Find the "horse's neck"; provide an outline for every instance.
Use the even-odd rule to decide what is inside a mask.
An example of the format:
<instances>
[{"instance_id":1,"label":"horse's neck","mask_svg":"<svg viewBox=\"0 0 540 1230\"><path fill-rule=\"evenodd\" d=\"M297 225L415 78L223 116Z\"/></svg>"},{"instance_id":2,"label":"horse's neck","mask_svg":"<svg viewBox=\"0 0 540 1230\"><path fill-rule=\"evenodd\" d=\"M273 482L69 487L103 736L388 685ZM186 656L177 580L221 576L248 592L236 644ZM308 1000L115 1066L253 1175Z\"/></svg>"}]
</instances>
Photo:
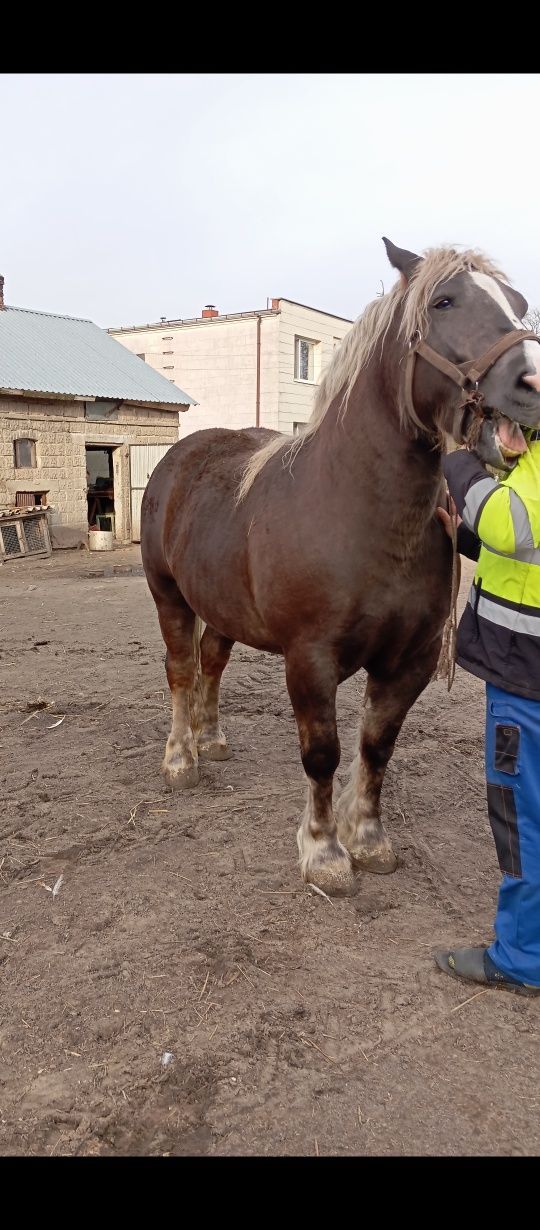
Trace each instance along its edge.
<instances>
[{"instance_id":1,"label":"horse's neck","mask_svg":"<svg viewBox=\"0 0 540 1230\"><path fill-rule=\"evenodd\" d=\"M442 477L439 452L425 439L412 439L401 429L397 406L391 406L376 388L358 390L350 400L346 413L340 417L338 405L332 406L312 442L318 454L318 469L321 483L335 484L338 479L350 519L365 518L366 508L370 509L370 520L401 545L397 548L405 557L413 553L423 538L441 497Z\"/></svg>"}]
</instances>

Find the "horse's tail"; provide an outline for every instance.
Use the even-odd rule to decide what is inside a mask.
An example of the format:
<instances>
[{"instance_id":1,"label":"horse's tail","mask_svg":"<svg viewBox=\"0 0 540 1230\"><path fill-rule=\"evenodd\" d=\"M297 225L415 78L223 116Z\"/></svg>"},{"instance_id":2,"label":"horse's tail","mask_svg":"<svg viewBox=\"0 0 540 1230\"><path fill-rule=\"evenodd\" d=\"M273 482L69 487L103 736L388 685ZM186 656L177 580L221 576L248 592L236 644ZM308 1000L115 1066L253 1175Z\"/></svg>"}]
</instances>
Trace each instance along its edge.
<instances>
[{"instance_id":1,"label":"horse's tail","mask_svg":"<svg viewBox=\"0 0 540 1230\"><path fill-rule=\"evenodd\" d=\"M197 677L198 678L201 673L201 641L206 625L198 615L195 615L193 634L193 648Z\"/></svg>"},{"instance_id":2,"label":"horse's tail","mask_svg":"<svg viewBox=\"0 0 540 1230\"><path fill-rule=\"evenodd\" d=\"M194 734L198 731L202 719L203 701L201 681L201 641L206 626L199 616L195 615L193 634L193 653L195 668L195 676L189 699L191 724Z\"/></svg>"},{"instance_id":3,"label":"horse's tail","mask_svg":"<svg viewBox=\"0 0 540 1230\"><path fill-rule=\"evenodd\" d=\"M438 663L432 678L436 680L446 680L448 689L450 691L455 677L457 628L458 621L457 612L457 606L461 577L461 565L460 556L457 549L457 522L456 517L451 511L452 546L453 550L450 611L444 626Z\"/></svg>"}]
</instances>

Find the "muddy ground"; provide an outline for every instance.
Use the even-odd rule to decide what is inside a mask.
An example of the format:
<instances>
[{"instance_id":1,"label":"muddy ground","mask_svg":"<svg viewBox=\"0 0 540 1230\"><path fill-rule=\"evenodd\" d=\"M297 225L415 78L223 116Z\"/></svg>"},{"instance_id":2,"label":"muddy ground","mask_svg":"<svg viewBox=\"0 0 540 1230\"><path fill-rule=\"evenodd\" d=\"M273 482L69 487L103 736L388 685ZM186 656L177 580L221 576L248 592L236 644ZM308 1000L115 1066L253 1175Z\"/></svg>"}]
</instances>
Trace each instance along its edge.
<instances>
[{"instance_id":1,"label":"muddy ground","mask_svg":"<svg viewBox=\"0 0 540 1230\"><path fill-rule=\"evenodd\" d=\"M228 763L204 765L199 789L174 797L162 781L159 769L170 716L160 634L135 547L106 556L72 553L0 567L1 648L0 818L0 1152L9 1155L426 1155L537 1154L540 1149L540 1004L498 991L478 992L440 974L430 956L436 945L489 941L499 875L483 799L483 685L459 671L450 696L442 683L431 685L407 719L387 779L383 808L401 863L392 877L363 876L356 898L330 904L301 885L294 834L305 790L281 661L236 646L223 686L223 718L235 755ZM340 688L341 782L353 753L363 681L361 675Z\"/></svg>"}]
</instances>

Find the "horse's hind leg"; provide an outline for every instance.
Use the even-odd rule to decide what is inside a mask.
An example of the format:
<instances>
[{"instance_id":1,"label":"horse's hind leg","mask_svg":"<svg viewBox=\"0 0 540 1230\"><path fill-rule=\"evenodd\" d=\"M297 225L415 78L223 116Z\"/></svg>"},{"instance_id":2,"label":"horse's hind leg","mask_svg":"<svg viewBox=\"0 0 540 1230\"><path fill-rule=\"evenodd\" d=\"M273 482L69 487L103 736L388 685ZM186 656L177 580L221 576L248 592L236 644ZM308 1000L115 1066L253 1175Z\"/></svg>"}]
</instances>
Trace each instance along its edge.
<instances>
[{"instance_id":1,"label":"horse's hind leg","mask_svg":"<svg viewBox=\"0 0 540 1230\"><path fill-rule=\"evenodd\" d=\"M228 662L234 642L222 636L207 624L202 637L200 647L200 672L195 693L195 721L198 752L201 759L222 761L229 758L231 754L219 721L219 692L222 674Z\"/></svg>"},{"instance_id":2,"label":"horse's hind leg","mask_svg":"<svg viewBox=\"0 0 540 1230\"><path fill-rule=\"evenodd\" d=\"M300 737L302 761L308 780L308 801L297 837L302 875L306 881L331 894L344 895L354 893L356 886L355 877L349 855L339 840L332 806L333 778L340 759L340 748L337 732L335 707L337 684L335 664L325 656L323 651L289 653L286 657L286 678Z\"/></svg>"},{"instance_id":3,"label":"horse's hind leg","mask_svg":"<svg viewBox=\"0 0 540 1230\"><path fill-rule=\"evenodd\" d=\"M396 870L397 860L380 818L380 797L386 769L393 752L396 740L407 713L427 684L434 664L430 663L407 674L386 682L376 682L372 676L368 677L359 753L352 764L350 781L339 798L336 809L339 836L355 862L368 871L386 875Z\"/></svg>"},{"instance_id":4,"label":"horse's hind leg","mask_svg":"<svg viewBox=\"0 0 540 1230\"><path fill-rule=\"evenodd\" d=\"M156 604L160 626L167 650L166 661L166 672L172 699L172 726L167 742L162 768L165 778L172 787L179 788L196 786L198 781L198 756L196 743L192 728L192 695L197 675L197 647L195 641L195 614L184 600L173 581L164 584L158 593L153 586L152 591Z\"/></svg>"}]
</instances>

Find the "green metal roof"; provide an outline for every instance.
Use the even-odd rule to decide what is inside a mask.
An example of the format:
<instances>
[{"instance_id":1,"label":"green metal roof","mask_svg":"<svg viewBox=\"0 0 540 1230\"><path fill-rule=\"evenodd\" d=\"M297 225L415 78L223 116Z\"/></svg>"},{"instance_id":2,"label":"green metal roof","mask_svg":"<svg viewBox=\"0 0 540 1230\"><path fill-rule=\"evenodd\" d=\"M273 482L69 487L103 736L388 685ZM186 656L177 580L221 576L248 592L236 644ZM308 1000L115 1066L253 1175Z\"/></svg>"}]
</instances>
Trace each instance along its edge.
<instances>
[{"instance_id":1,"label":"green metal roof","mask_svg":"<svg viewBox=\"0 0 540 1230\"><path fill-rule=\"evenodd\" d=\"M25 392L128 401L146 404L155 403L183 406L197 404L193 399L91 321L12 307L0 311L0 390L21 390Z\"/></svg>"}]
</instances>

